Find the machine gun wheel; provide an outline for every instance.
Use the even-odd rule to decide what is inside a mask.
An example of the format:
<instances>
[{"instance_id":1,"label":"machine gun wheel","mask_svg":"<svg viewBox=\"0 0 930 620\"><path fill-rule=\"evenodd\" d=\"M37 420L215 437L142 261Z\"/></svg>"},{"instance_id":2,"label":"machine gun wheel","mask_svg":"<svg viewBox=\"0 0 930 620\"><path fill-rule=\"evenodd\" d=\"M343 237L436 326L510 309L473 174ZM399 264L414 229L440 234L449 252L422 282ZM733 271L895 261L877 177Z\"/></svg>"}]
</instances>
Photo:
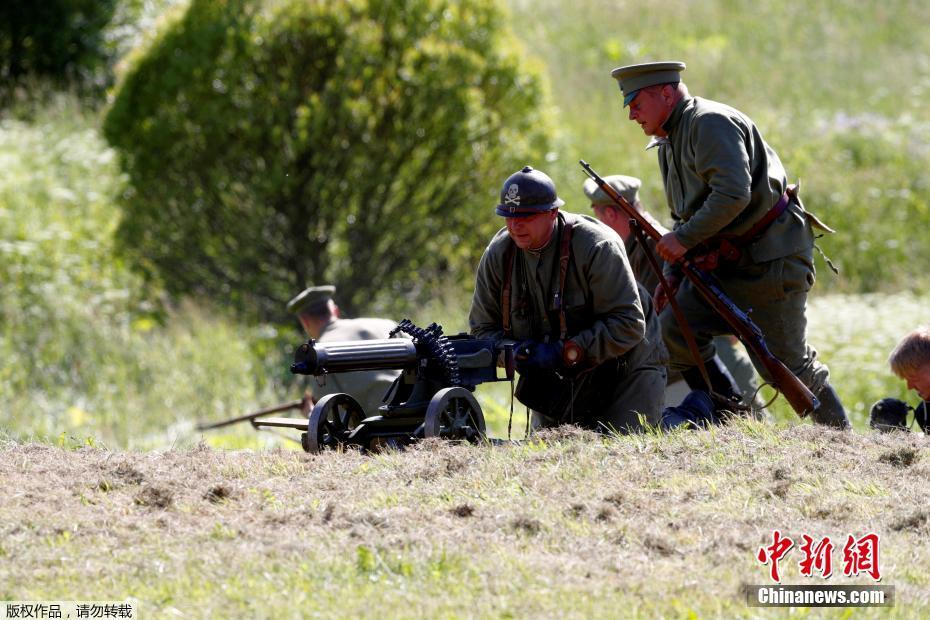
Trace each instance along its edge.
<instances>
[{"instance_id":1,"label":"machine gun wheel","mask_svg":"<svg viewBox=\"0 0 930 620\"><path fill-rule=\"evenodd\" d=\"M485 421L479 404L471 392L461 387L448 387L438 391L429 402L424 421L424 437L440 437L446 439L466 440L474 442L484 438L486 433Z\"/></svg>"},{"instance_id":2,"label":"machine gun wheel","mask_svg":"<svg viewBox=\"0 0 930 620\"><path fill-rule=\"evenodd\" d=\"M318 453L327 448L336 449L345 444L346 440L351 432L361 423L365 416L361 406L352 396L344 393L336 393L325 396L318 401L310 412L307 433L302 435L302 445L305 451L311 453Z\"/></svg>"}]
</instances>

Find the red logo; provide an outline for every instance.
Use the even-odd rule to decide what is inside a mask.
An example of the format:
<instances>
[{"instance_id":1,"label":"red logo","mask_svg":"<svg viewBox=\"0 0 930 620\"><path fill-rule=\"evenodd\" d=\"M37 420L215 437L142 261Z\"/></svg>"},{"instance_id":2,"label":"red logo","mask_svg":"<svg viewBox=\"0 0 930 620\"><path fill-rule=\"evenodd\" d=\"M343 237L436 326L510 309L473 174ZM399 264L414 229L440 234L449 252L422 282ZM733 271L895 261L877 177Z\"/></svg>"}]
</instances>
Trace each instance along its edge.
<instances>
[{"instance_id":1,"label":"red logo","mask_svg":"<svg viewBox=\"0 0 930 620\"><path fill-rule=\"evenodd\" d=\"M780 578L778 570L778 563L788 552L795 545L790 538L782 537L780 530L773 531L773 542L770 546L760 548L757 555L758 561L763 564L771 564L770 573L772 580L776 582L780 582Z\"/></svg>"},{"instance_id":2,"label":"red logo","mask_svg":"<svg viewBox=\"0 0 930 620\"><path fill-rule=\"evenodd\" d=\"M869 533L857 539L850 533L843 548L843 575L850 577L866 574L876 581L881 579L879 556L879 535L874 533ZM808 577L818 574L826 580L833 574L832 560L834 545L828 535L818 540L804 533L801 537L803 541L799 548L803 556L798 563L801 575ZM770 566L770 575L773 582L781 583L779 562L785 558L794 546L794 540L782 534L780 530L774 530L771 545L759 548L756 557L761 564Z\"/></svg>"},{"instance_id":3,"label":"red logo","mask_svg":"<svg viewBox=\"0 0 930 620\"><path fill-rule=\"evenodd\" d=\"M881 578L879 564L879 538L877 534L871 533L865 535L857 540L850 534L843 549L844 567L843 571L845 576L855 576L864 572L878 582Z\"/></svg>"}]
</instances>

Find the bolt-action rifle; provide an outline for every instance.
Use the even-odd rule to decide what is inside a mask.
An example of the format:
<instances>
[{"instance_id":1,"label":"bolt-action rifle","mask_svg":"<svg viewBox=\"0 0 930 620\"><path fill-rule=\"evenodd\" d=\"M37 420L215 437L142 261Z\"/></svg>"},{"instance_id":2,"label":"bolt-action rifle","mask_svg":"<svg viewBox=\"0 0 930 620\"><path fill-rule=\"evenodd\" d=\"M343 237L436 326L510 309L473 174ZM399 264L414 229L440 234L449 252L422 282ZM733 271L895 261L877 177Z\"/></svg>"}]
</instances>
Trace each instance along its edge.
<instances>
[{"instance_id":1,"label":"bolt-action rifle","mask_svg":"<svg viewBox=\"0 0 930 620\"><path fill-rule=\"evenodd\" d=\"M712 276L706 272L692 265L690 261L683 257L676 262L683 274L708 303L730 326L737 337L761 362L767 371L775 388L783 394L796 413L802 418L819 406L819 402L810 390L776 357L769 350L759 327L726 295ZM636 210L631 204L600 176L583 160L579 160L581 165L587 175L647 234L658 242L662 236L643 215Z\"/></svg>"}]
</instances>

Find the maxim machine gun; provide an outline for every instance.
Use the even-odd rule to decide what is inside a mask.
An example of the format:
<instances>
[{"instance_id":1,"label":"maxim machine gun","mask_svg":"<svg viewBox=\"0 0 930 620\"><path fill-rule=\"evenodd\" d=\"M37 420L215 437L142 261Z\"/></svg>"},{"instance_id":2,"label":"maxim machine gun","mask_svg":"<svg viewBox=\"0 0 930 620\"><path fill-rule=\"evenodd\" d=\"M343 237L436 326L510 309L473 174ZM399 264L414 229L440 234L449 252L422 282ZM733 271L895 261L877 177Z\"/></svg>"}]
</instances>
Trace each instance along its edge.
<instances>
[{"instance_id":1,"label":"maxim machine gun","mask_svg":"<svg viewBox=\"0 0 930 620\"><path fill-rule=\"evenodd\" d=\"M421 438L437 437L475 442L485 437L485 421L480 406L472 393L477 385L486 382L513 380L513 345L489 339L478 339L465 334L444 337L441 327L434 323L423 330L405 318L392 332L388 339L317 343L312 339L297 348L291 370L295 374L322 376L329 374L359 371L399 369L403 371L388 390L376 415L365 412L353 396L343 393L330 394L319 399L310 411L307 420L292 418L259 418L251 421L256 428L281 427L302 430L301 443L305 451L315 453L327 448L355 446L365 450L386 446L400 447ZM504 377L497 376L499 361L505 370Z\"/></svg>"}]
</instances>

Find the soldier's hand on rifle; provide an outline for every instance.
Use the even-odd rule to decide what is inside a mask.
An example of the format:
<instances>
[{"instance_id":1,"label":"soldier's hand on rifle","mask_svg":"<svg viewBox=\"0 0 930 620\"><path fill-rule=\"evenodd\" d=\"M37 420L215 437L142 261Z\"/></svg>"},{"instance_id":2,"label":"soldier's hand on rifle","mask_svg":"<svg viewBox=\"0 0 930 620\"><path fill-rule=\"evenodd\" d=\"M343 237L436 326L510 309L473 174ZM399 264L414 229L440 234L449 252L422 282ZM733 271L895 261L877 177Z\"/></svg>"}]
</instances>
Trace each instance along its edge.
<instances>
[{"instance_id":1,"label":"soldier's hand on rifle","mask_svg":"<svg viewBox=\"0 0 930 620\"><path fill-rule=\"evenodd\" d=\"M518 372L522 374L529 370L554 370L562 367L562 346L561 342L551 343L543 343L529 340L521 343L516 347L514 354L515 365Z\"/></svg>"},{"instance_id":2,"label":"soldier's hand on rifle","mask_svg":"<svg viewBox=\"0 0 930 620\"><path fill-rule=\"evenodd\" d=\"M679 260L687 252L687 248L681 243L673 232L669 232L662 236L656 246L657 253L667 262L673 263Z\"/></svg>"},{"instance_id":3,"label":"soldier's hand on rifle","mask_svg":"<svg viewBox=\"0 0 930 620\"><path fill-rule=\"evenodd\" d=\"M668 302L668 297L665 290L660 282L656 287L653 297L653 306L654 304L656 314L660 314ZM673 296L677 291L681 280L681 276L674 274L669 274L665 276L668 284L671 289Z\"/></svg>"}]
</instances>

